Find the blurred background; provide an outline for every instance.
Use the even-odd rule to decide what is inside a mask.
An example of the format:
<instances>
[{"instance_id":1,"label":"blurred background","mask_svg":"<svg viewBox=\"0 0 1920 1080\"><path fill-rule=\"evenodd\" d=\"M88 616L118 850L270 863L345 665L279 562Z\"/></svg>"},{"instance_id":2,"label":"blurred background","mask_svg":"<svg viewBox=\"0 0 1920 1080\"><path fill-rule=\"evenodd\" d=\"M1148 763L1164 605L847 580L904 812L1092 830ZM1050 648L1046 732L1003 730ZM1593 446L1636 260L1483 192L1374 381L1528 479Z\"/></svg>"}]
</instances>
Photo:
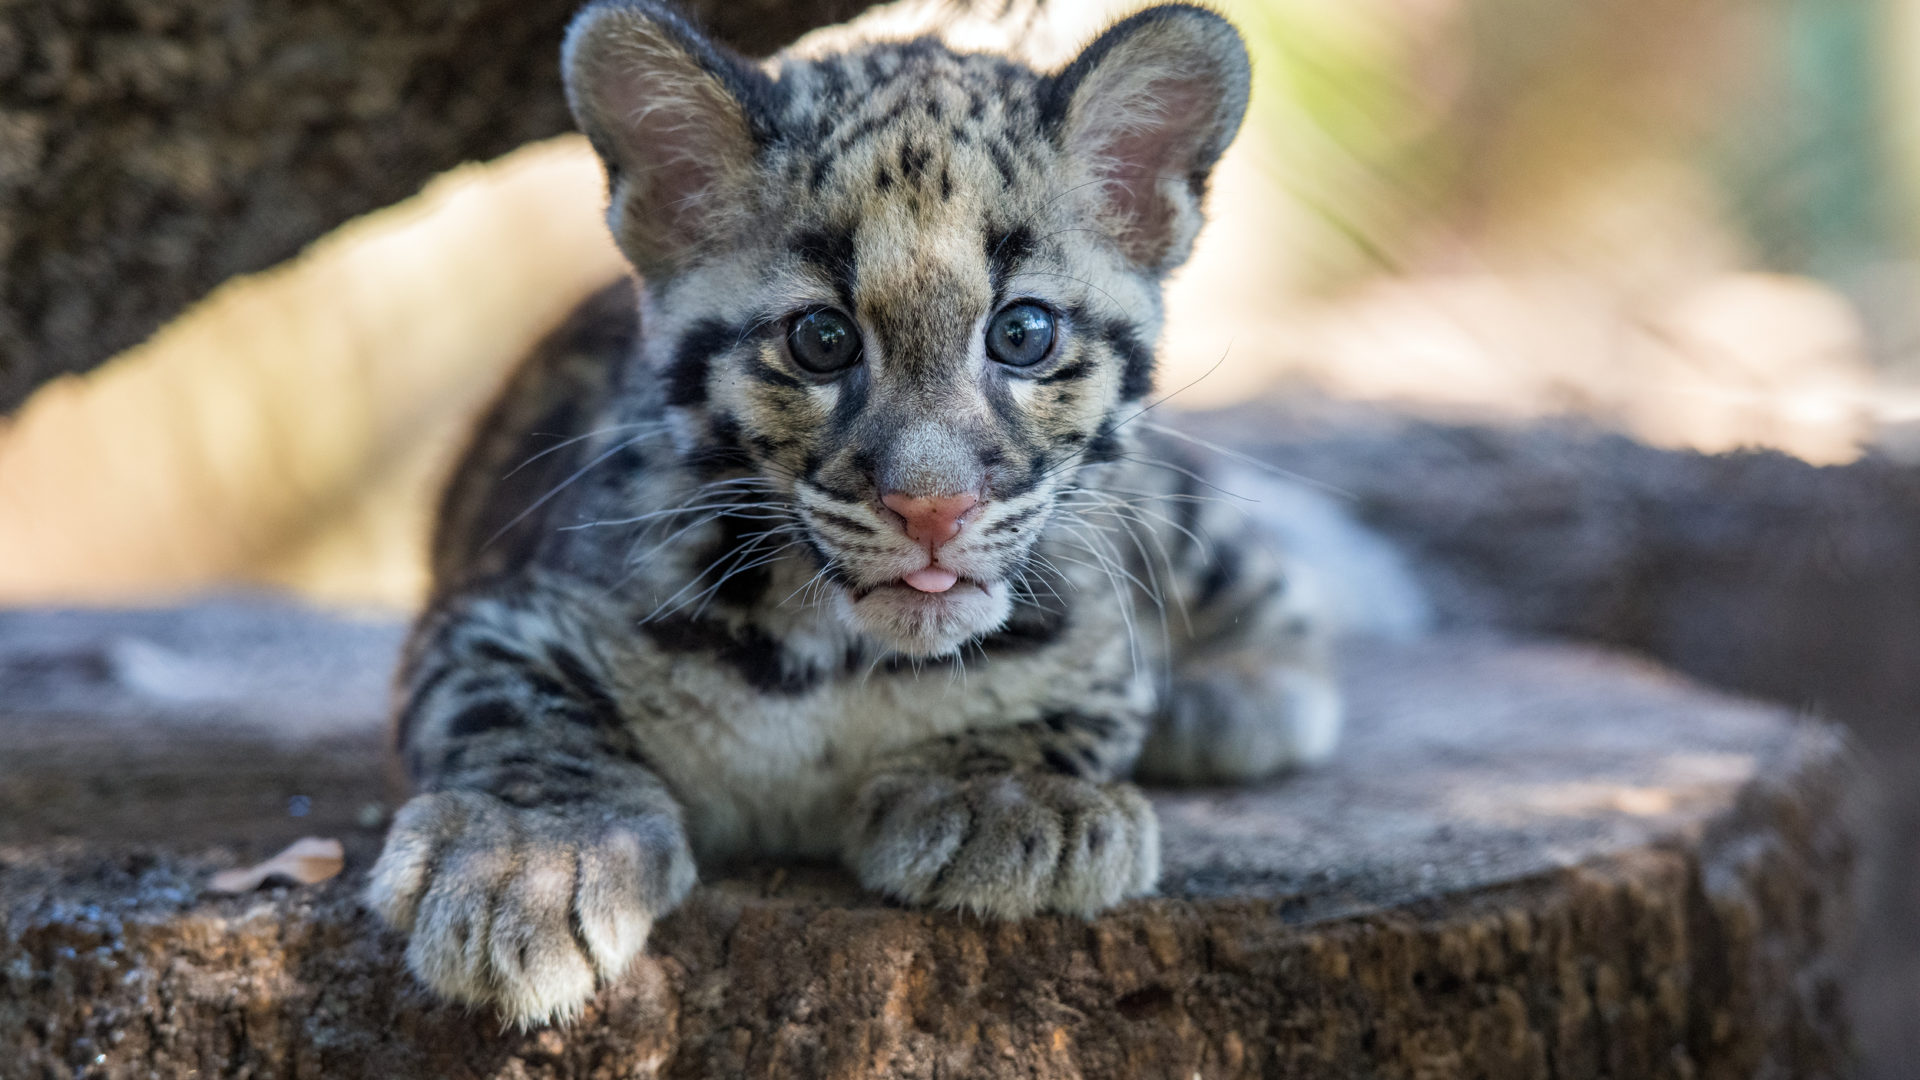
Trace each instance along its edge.
<instances>
[{"instance_id":1,"label":"blurred background","mask_svg":"<svg viewBox=\"0 0 1920 1080\"><path fill-rule=\"evenodd\" d=\"M1173 287L1162 383L1175 408L1208 408L1284 393L1375 405L1418 418L1495 425L1573 421L1666 449L1779 451L1814 465L1920 460L1920 0L1217 0L1247 32L1257 66L1251 120L1215 181L1212 229ZM411 199L345 225L277 269L230 281L150 339L86 375L55 379L0 423L0 606L153 605L239 588L278 589L339 610L390 616L410 610L426 594L426 541L438 488L468 426L510 365L579 300L623 271L601 225L602 175L582 140L564 136L444 174ZM1920 1076L1920 877L1910 865L1885 892L1882 911L1905 912L1906 943L1868 960L1886 973L1863 1010L1872 1076ZM1920 767L1920 734L1901 711L1904 735L1872 734L1875 755ZM1114 4L1053 0L1075 39L1091 32ZM1899 838L1920 844L1920 792L1896 775Z\"/></svg>"},{"instance_id":2,"label":"blurred background","mask_svg":"<svg viewBox=\"0 0 1920 1080\"><path fill-rule=\"evenodd\" d=\"M1577 415L1662 447L1779 449L1819 464L1920 451L1920 0L1234 0L1224 5L1248 32L1258 68L1253 117L1216 183L1213 229L1175 287L1163 384L1184 407L1221 405L1283 384L1457 420ZM422 596L430 499L468 422L509 364L574 302L621 270L599 223L600 173L579 139L561 138L445 174L415 198L344 226L286 266L231 282L151 339L89 375L55 380L0 426L0 603L149 602L234 583L289 589L332 605L403 610ZM1065 17L1093 29L1104 5L1062 0Z\"/></svg>"}]
</instances>

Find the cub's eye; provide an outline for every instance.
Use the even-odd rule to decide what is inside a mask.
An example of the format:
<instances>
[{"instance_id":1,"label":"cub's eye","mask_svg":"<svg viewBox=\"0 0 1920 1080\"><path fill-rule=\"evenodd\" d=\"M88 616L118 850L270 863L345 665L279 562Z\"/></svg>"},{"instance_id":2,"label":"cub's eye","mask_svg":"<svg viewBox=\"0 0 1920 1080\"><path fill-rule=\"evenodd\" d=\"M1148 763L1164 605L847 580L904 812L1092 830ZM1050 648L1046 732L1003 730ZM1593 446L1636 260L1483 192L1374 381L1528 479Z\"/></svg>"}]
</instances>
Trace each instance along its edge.
<instances>
[{"instance_id":1,"label":"cub's eye","mask_svg":"<svg viewBox=\"0 0 1920 1080\"><path fill-rule=\"evenodd\" d=\"M986 348L988 355L998 362L1015 367L1029 367L1047 356L1056 334L1053 315L1038 304L1022 302L1009 305L997 313L989 322L986 333Z\"/></svg>"},{"instance_id":2,"label":"cub's eye","mask_svg":"<svg viewBox=\"0 0 1920 1080\"><path fill-rule=\"evenodd\" d=\"M849 317L834 309L823 309L802 314L794 320L788 332L788 343L791 354L801 367L816 374L829 374L849 368L862 358L862 346L858 331Z\"/></svg>"}]
</instances>

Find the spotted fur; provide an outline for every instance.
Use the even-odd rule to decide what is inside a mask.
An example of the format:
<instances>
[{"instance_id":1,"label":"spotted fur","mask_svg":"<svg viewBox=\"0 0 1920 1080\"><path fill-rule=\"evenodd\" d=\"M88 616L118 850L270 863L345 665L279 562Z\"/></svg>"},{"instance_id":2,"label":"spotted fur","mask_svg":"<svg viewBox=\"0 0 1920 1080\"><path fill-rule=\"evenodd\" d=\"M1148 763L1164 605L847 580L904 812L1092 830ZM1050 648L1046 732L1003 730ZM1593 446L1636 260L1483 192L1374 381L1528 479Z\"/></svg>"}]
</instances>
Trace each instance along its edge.
<instances>
[{"instance_id":1,"label":"spotted fur","mask_svg":"<svg viewBox=\"0 0 1920 1080\"><path fill-rule=\"evenodd\" d=\"M1199 226L1208 175L1244 113L1249 76L1239 37L1218 15L1183 4L1152 8L1117 24L1058 71L924 37L844 34L750 65L654 2L612 0L588 6L571 28L563 58L574 112L608 167L611 230L640 276L592 300L521 368L478 433L450 488L435 545L436 598L413 634L403 672L397 742L420 793L398 816L368 891L372 905L408 936L412 969L439 991L530 1023L568 1015L641 948L650 923L682 898L700 863L763 855L841 858L869 888L902 901L1009 918L1047 910L1088 915L1151 889L1159 866L1156 821L1128 775L1195 782L1258 777L1326 755L1339 725L1310 596L1179 447L1145 438L1164 275L1184 260ZM930 558L880 499L887 491L929 498L971 491L980 501L937 559L959 582L937 595L901 584ZM864 351L852 368L824 377L797 363L786 335L798 316L828 308L848 313ZM1018 301L1043 305L1056 322L1051 352L1027 369L998 364L984 350L989 319Z\"/></svg>"}]
</instances>

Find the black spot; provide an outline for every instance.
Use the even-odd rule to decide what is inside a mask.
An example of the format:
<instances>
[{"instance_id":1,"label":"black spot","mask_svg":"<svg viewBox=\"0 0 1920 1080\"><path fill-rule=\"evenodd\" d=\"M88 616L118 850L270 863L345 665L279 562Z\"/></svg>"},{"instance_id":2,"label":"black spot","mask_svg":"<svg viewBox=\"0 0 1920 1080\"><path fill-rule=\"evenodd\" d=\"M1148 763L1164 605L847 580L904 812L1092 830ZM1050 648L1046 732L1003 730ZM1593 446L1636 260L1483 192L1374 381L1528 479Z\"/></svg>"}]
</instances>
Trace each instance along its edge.
<instances>
[{"instance_id":1,"label":"black spot","mask_svg":"<svg viewBox=\"0 0 1920 1080\"><path fill-rule=\"evenodd\" d=\"M1123 363L1121 393L1122 400L1134 400L1145 397L1152 389L1155 361L1154 351L1142 343L1131 325L1121 320L1111 320L1100 326L1100 335L1121 359Z\"/></svg>"},{"instance_id":2,"label":"black spot","mask_svg":"<svg viewBox=\"0 0 1920 1080\"><path fill-rule=\"evenodd\" d=\"M408 743L417 720L419 710L441 684L458 669L455 665L443 661L432 673L419 680L396 722L396 745L403 747Z\"/></svg>"},{"instance_id":3,"label":"black spot","mask_svg":"<svg viewBox=\"0 0 1920 1080\"><path fill-rule=\"evenodd\" d=\"M523 672L521 677L524 684L530 688L541 698L564 702L570 698L567 688L557 680L547 675L536 672Z\"/></svg>"},{"instance_id":4,"label":"black spot","mask_svg":"<svg viewBox=\"0 0 1920 1080\"><path fill-rule=\"evenodd\" d=\"M514 728L523 725L525 718L521 712L508 703L496 699L473 704L455 715L448 724L449 735L459 737L473 736L490 731Z\"/></svg>"},{"instance_id":5,"label":"black spot","mask_svg":"<svg viewBox=\"0 0 1920 1080\"><path fill-rule=\"evenodd\" d=\"M510 666L523 665L527 659L524 654L509 649L498 642L490 640L483 640L472 648L476 658Z\"/></svg>"},{"instance_id":6,"label":"black spot","mask_svg":"<svg viewBox=\"0 0 1920 1080\"><path fill-rule=\"evenodd\" d=\"M661 651L677 654L705 654L730 667L755 690L792 696L808 692L817 685L819 674L809 668L791 665L783 647L763 631L750 625L734 629L713 620L678 616L642 623L642 630Z\"/></svg>"},{"instance_id":7,"label":"black spot","mask_svg":"<svg viewBox=\"0 0 1920 1080\"><path fill-rule=\"evenodd\" d=\"M714 477L753 464L741 442L742 433L739 423L732 415L722 413L711 418L706 431L707 439L686 453L681 460L688 468L705 477Z\"/></svg>"},{"instance_id":8,"label":"black spot","mask_svg":"<svg viewBox=\"0 0 1920 1080\"><path fill-rule=\"evenodd\" d=\"M1214 545L1207 570L1202 579L1194 603L1201 608L1208 607L1229 591L1240 575L1241 559L1236 549L1229 545Z\"/></svg>"},{"instance_id":9,"label":"black spot","mask_svg":"<svg viewBox=\"0 0 1920 1080\"><path fill-rule=\"evenodd\" d=\"M1043 600L1030 592L1022 596L1016 596L1012 611L999 629L981 639L980 646L988 655L1001 655L1030 653L1044 648L1058 641L1068 627L1070 622L1064 599L1056 599L1050 590ZM1051 573L1035 565L1030 572L1053 578ZM1065 595L1070 591L1056 581L1052 589Z\"/></svg>"},{"instance_id":10,"label":"black spot","mask_svg":"<svg viewBox=\"0 0 1920 1080\"><path fill-rule=\"evenodd\" d=\"M949 167L943 163L939 179L940 198L943 202L951 199L953 190Z\"/></svg>"},{"instance_id":11,"label":"black spot","mask_svg":"<svg viewBox=\"0 0 1920 1080\"><path fill-rule=\"evenodd\" d=\"M585 704L590 718L596 726L616 727L619 723L619 710L616 702L602 681L589 671L577 654L563 647L550 646L547 651L548 660L558 670L569 685L575 697Z\"/></svg>"},{"instance_id":12,"label":"black spot","mask_svg":"<svg viewBox=\"0 0 1920 1080\"><path fill-rule=\"evenodd\" d=\"M854 427L864 411L867 403L869 387L869 378L866 364L856 366L840 378L838 385L838 394L832 415L829 419L829 437L835 445L843 445L850 437ZM842 501L859 501L854 499Z\"/></svg>"},{"instance_id":13,"label":"black spot","mask_svg":"<svg viewBox=\"0 0 1920 1080\"><path fill-rule=\"evenodd\" d=\"M706 319L698 322L682 335L672 350L671 359L664 374L667 387L667 405L683 407L702 405L707 401L706 380L712 358L742 340L741 330L716 319Z\"/></svg>"},{"instance_id":14,"label":"black spot","mask_svg":"<svg viewBox=\"0 0 1920 1080\"><path fill-rule=\"evenodd\" d=\"M1120 724L1111 717L1082 713L1070 710L1061 710L1046 715L1041 720L1050 730L1059 733L1078 731L1101 741L1111 740L1119 732Z\"/></svg>"},{"instance_id":15,"label":"black spot","mask_svg":"<svg viewBox=\"0 0 1920 1080\"><path fill-rule=\"evenodd\" d=\"M996 139L988 144L989 155L1001 177L1004 190L1012 190L1016 184L1016 176L1011 152L1001 141Z\"/></svg>"},{"instance_id":16,"label":"black spot","mask_svg":"<svg viewBox=\"0 0 1920 1080\"><path fill-rule=\"evenodd\" d=\"M874 182L877 189L883 192L890 190L893 184L893 177L889 168L885 165L880 165L877 171Z\"/></svg>"},{"instance_id":17,"label":"black spot","mask_svg":"<svg viewBox=\"0 0 1920 1080\"><path fill-rule=\"evenodd\" d=\"M1048 768L1057 773L1078 778L1086 775L1079 762L1054 748L1048 747L1043 752L1043 759Z\"/></svg>"},{"instance_id":18,"label":"black spot","mask_svg":"<svg viewBox=\"0 0 1920 1080\"><path fill-rule=\"evenodd\" d=\"M710 548L699 557L705 569L702 578L709 590L708 595L717 602L744 608L753 606L760 601L770 584L771 568L766 565L754 566L780 541L766 536L764 519L729 513L720 518L720 536Z\"/></svg>"},{"instance_id":19,"label":"black spot","mask_svg":"<svg viewBox=\"0 0 1920 1080\"><path fill-rule=\"evenodd\" d=\"M902 142L899 154L899 163L903 179L910 184L917 183L920 175L930 160L931 154L926 148L917 146L911 139Z\"/></svg>"},{"instance_id":20,"label":"black spot","mask_svg":"<svg viewBox=\"0 0 1920 1080\"><path fill-rule=\"evenodd\" d=\"M993 524L987 531L987 535L996 535L1016 530L1039 514L1041 509L1038 505L1014 513Z\"/></svg>"}]
</instances>

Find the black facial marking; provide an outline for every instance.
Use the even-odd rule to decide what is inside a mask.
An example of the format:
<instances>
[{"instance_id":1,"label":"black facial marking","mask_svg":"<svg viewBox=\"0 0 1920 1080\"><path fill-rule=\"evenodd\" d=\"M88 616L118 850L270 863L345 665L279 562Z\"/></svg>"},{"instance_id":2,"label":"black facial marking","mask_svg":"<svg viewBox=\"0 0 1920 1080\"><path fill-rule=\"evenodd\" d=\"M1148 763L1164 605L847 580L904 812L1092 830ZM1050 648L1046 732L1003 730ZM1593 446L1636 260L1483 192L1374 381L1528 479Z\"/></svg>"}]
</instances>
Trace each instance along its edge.
<instances>
[{"instance_id":1,"label":"black facial marking","mask_svg":"<svg viewBox=\"0 0 1920 1080\"><path fill-rule=\"evenodd\" d=\"M953 190L949 167L943 163L940 174L939 181L940 198L943 202L951 199Z\"/></svg>"},{"instance_id":2,"label":"black facial marking","mask_svg":"<svg viewBox=\"0 0 1920 1080\"><path fill-rule=\"evenodd\" d=\"M852 228L825 228L806 231L793 239L789 247L797 257L824 272L833 283L843 305L851 311L858 274L855 237Z\"/></svg>"},{"instance_id":3,"label":"black facial marking","mask_svg":"<svg viewBox=\"0 0 1920 1080\"><path fill-rule=\"evenodd\" d=\"M1034 254L1036 247L1034 235L1028 227L1021 225L997 234L990 230L986 235L985 245L990 279L997 294L1002 283L1012 271Z\"/></svg>"},{"instance_id":4,"label":"black facial marking","mask_svg":"<svg viewBox=\"0 0 1920 1080\"><path fill-rule=\"evenodd\" d=\"M699 557L704 568L702 577L714 602L742 608L754 607L764 596L771 582L771 568L765 565L753 566L781 542L779 538L764 536L767 526L760 518L729 514L720 517L720 536L712 546Z\"/></svg>"},{"instance_id":5,"label":"black facial marking","mask_svg":"<svg viewBox=\"0 0 1920 1080\"><path fill-rule=\"evenodd\" d=\"M857 535L871 535L875 530L871 526L832 511L815 509L808 512L818 521Z\"/></svg>"},{"instance_id":6,"label":"black facial marking","mask_svg":"<svg viewBox=\"0 0 1920 1080\"><path fill-rule=\"evenodd\" d=\"M686 407L702 405L707 401L706 379L712 359L742 339L743 335L740 329L717 319L705 319L696 323L682 335L671 351L671 358L665 373L668 406Z\"/></svg>"},{"instance_id":7,"label":"black facial marking","mask_svg":"<svg viewBox=\"0 0 1920 1080\"><path fill-rule=\"evenodd\" d=\"M901 145L899 156L900 169L904 180L909 184L917 183L921 173L931 159L930 151L917 145L910 140L904 140Z\"/></svg>"},{"instance_id":8,"label":"black facial marking","mask_svg":"<svg viewBox=\"0 0 1920 1080\"><path fill-rule=\"evenodd\" d=\"M1018 441L1023 441L1026 428L1026 419L1021 412L1006 379L1000 378L985 379L983 388L988 405L1009 435Z\"/></svg>"},{"instance_id":9,"label":"black facial marking","mask_svg":"<svg viewBox=\"0 0 1920 1080\"><path fill-rule=\"evenodd\" d=\"M987 531L987 535L996 535L1016 530L1026 523L1034 518L1041 512L1041 507L1033 506L1016 512L993 524Z\"/></svg>"},{"instance_id":10,"label":"black facial marking","mask_svg":"<svg viewBox=\"0 0 1920 1080\"><path fill-rule=\"evenodd\" d=\"M1107 463L1117 460L1123 449L1116 431L1118 421L1110 414L1102 423L1098 431L1088 446L1084 459L1088 463Z\"/></svg>"},{"instance_id":11,"label":"black facial marking","mask_svg":"<svg viewBox=\"0 0 1920 1080\"><path fill-rule=\"evenodd\" d=\"M875 187L882 192L890 190L893 184L893 176L889 168L884 164L878 167L875 179Z\"/></svg>"},{"instance_id":12,"label":"black facial marking","mask_svg":"<svg viewBox=\"0 0 1920 1080\"><path fill-rule=\"evenodd\" d=\"M1152 391L1155 362L1154 351L1141 342L1130 324L1117 319L1105 322L1100 328L1101 336L1122 360L1122 380L1120 392L1122 400L1133 400L1143 398Z\"/></svg>"},{"instance_id":13,"label":"black facial marking","mask_svg":"<svg viewBox=\"0 0 1920 1080\"><path fill-rule=\"evenodd\" d=\"M1016 185L1016 176L1011 152L1002 140L994 139L988 143L989 154L1001 178L1004 190L1013 190Z\"/></svg>"},{"instance_id":14,"label":"black facial marking","mask_svg":"<svg viewBox=\"0 0 1920 1080\"><path fill-rule=\"evenodd\" d=\"M703 477L711 478L748 465L750 461L741 442L741 429L737 419L726 413L712 418L707 428L707 441L688 452L682 459L689 468Z\"/></svg>"},{"instance_id":15,"label":"black facial marking","mask_svg":"<svg viewBox=\"0 0 1920 1080\"><path fill-rule=\"evenodd\" d=\"M1036 380L1040 385L1050 385L1085 380L1097 370L1091 361L1083 356Z\"/></svg>"},{"instance_id":16,"label":"black facial marking","mask_svg":"<svg viewBox=\"0 0 1920 1080\"><path fill-rule=\"evenodd\" d=\"M749 370L750 376L760 383L785 389L802 390L806 387L800 380L770 364L760 357L756 357Z\"/></svg>"}]
</instances>

